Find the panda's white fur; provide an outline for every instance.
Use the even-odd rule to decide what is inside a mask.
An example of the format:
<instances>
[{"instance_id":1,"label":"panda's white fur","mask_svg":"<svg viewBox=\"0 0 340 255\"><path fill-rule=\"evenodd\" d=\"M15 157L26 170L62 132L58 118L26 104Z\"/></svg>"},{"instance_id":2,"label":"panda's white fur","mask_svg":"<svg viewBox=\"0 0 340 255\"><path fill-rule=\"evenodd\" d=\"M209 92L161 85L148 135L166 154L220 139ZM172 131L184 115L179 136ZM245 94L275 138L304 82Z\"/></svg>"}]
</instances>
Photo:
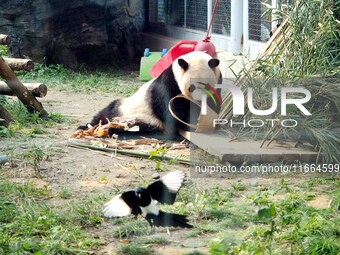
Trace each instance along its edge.
<instances>
[{"instance_id":1,"label":"panda's white fur","mask_svg":"<svg viewBox=\"0 0 340 255\"><path fill-rule=\"evenodd\" d=\"M127 98L115 100L97 114L93 119L90 124L95 126L100 121L105 124L107 120L116 117L120 117L120 119L126 119L137 118L137 123L135 124L140 126L140 132L144 133L153 132L160 132L175 133L179 123L170 115L168 108L169 99L181 93L191 99L193 95L189 90L190 86L198 82L203 82L211 84L217 84L221 77L221 73L218 67L219 61L213 58L209 55L203 52L195 51L179 57L174 61L172 65L168 68L158 77L146 83L134 94ZM182 118L189 118L190 112L190 103L182 101L175 107ZM200 100L200 93L193 93L197 95L192 99ZM78 128L83 128L86 126L82 126Z\"/></svg>"},{"instance_id":2,"label":"panda's white fur","mask_svg":"<svg viewBox=\"0 0 340 255\"><path fill-rule=\"evenodd\" d=\"M150 86L153 82L153 79L140 87L138 91L134 94L122 100L120 109L121 113L121 119L135 118L141 121L160 128L161 129L163 128L163 124L154 114L151 107L146 107L148 104L148 90Z\"/></svg>"},{"instance_id":3,"label":"panda's white fur","mask_svg":"<svg viewBox=\"0 0 340 255\"><path fill-rule=\"evenodd\" d=\"M198 51L194 51L178 58L172 65L172 68L174 75L182 94L197 101L201 100L201 97L193 98L193 95L189 92L189 88L193 81L197 82L200 81L213 85L217 83L221 75L220 68L209 68L208 61L213 58L204 52ZM189 69L185 72L178 63L178 59L183 58L185 61L189 63ZM200 84L193 84L197 87L200 87Z\"/></svg>"}]
</instances>

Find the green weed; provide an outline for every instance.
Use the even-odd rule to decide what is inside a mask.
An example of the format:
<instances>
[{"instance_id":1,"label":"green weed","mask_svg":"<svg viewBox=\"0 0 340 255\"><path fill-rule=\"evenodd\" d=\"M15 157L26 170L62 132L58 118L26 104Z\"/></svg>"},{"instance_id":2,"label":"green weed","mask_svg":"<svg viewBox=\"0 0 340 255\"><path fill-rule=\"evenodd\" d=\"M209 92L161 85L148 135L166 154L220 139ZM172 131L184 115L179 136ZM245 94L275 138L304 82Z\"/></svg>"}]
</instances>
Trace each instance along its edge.
<instances>
[{"instance_id":1,"label":"green weed","mask_svg":"<svg viewBox=\"0 0 340 255\"><path fill-rule=\"evenodd\" d=\"M43 160L45 155L45 151L40 147L36 145L33 145L31 149L25 153L24 152L23 158L29 161L32 165L35 173L38 178L41 178L41 174L40 165L41 161Z\"/></svg>"},{"instance_id":2,"label":"green weed","mask_svg":"<svg viewBox=\"0 0 340 255\"><path fill-rule=\"evenodd\" d=\"M149 248L147 247L141 247L140 245L132 244L125 244L127 245L123 245L118 249L117 254L124 255L150 255L155 253Z\"/></svg>"},{"instance_id":3,"label":"green weed","mask_svg":"<svg viewBox=\"0 0 340 255\"><path fill-rule=\"evenodd\" d=\"M31 136L33 137L38 134L45 134L47 133L46 129L54 126L59 123L62 123L66 121L65 117L58 113L50 113L48 117L44 118L41 118L38 113L29 113L24 105L20 102L9 99L3 103L4 107L9 111L14 120L10 124L8 128L2 128L0 132L0 137L12 137L17 134Z\"/></svg>"},{"instance_id":4,"label":"green weed","mask_svg":"<svg viewBox=\"0 0 340 255\"><path fill-rule=\"evenodd\" d=\"M247 187L245 184L237 182L237 183L232 184L232 188L237 191L244 191L248 188Z\"/></svg>"},{"instance_id":5,"label":"green weed","mask_svg":"<svg viewBox=\"0 0 340 255\"><path fill-rule=\"evenodd\" d=\"M155 160L156 165L155 168L157 170L164 170L161 164L162 159L166 154L168 151L168 149L164 147L160 147L156 149L149 152L150 154L149 158Z\"/></svg>"},{"instance_id":6,"label":"green weed","mask_svg":"<svg viewBox=\"0 0 340 255\"><path fill-rule=\"evenodd\" d=\"M170 243L170 241L164 237L162 236L148 236L150 237L143 238L137 241L139 242L139 243L147 245L148 244L149 244L166 245Z\"/></svg>"},{"instance_id":7,"label":"green weed","mask_svg":"<svg viewBox=\"0 0 340 255\"><path fill-rule=\"evenodd\" d=\"M203 234L204 232L204 231L198 228L195 228L189 231L189 232L185 234L185 238L188 238L197 237Z\"/></svg>"},{"instance_id":8,"label":"green weed","mask_svg":"<svg viewBox=\"0 0 340 255\"><path fill-rule=\"evenodd\" d=\"M192 250L194 251L190 251L182 254L183 255L205 255L206 253L196 250Z\"/></svg>"},{"instance_id":9,"label":"green weed","mask_svg":"<svg viewBox=\"0 0 340 255\"><path fill-rule=\"evenodd\" d=\"M256 212L247 216L248 222L252 222L256 225L249 225L244 231L248 234L242 238L241 242L230 239L225 233L221 232L220 237L212 242L210 246L210 254L285 254L336 254L340 251L339 242L339 226L338 212L336 207L326 210L316 209L308 206L302 195L290 188L283 180L277 190L259 191L248 198L256 208ZM279 192L286 194L284 198L274 200L275 196ZM229 222L225 219L220 224L230 228ZM237 217L232 215L230 216L238 226ZM245 215L245 212L239 211L239 215ZM318 180L317 182L322 184L324 181ZM338 187L333 192L338 192Z\"/></svg>"},{"instance_id":10,"label":"green weed","mask_svg":"<svg viewBox=\"0 0 340 255\"><path fill-rule=\"evenodd\" d=\"M68 199L72 197L72 194L70 190L66 188L62 188L62 189L59 193L59 197L64 199Z\"/></svg>"},{"instance_id":11,"label":"green weed","mask_svg":"<svg viewBox=\"0 0 340 255\"><path fill-rule=\"evenodd\" d=\"M7 128L3 126L0 126L0 137L7 138L11 137L12 136L12 132Z\"/></svg>"},{"instance_id":12,"label":"green weed","mask_svg":"<svg viewBox=\"0 0 340 255\"><path fill-rule=\"evenodd\" d=\"M142 219L134 219L127 222L126 222L114 229L113 233L113 237L121 239L128 238L130 238L134 236L140 236L148 234L150 230L149 229L149 225L146 220Z\"/></svg>"},{"instance_id":13,"label":"green weed","mask_svg":"<svg viewBox=\"0 0 340 255\"><path fill-rule=\"evenodd\" d=\"M90 197L86 196L76 201L73 201L69 204L68 209L65 213L65 216L70 214L69 218L74 221L79 222L79 224L83 227L89 227L96 226L102 223L104 219L103 218L101 213L102 207L102 203L104 199L102 196Z\"/></svg>"},{"instance_id":14,"label":"green weed","mask_svg":"<svg viewBox=\"0 0 340 255\"><path fill-rule=\"evenodd\" d=\"M6 57L7 55L8 48L7 45L0 45L0 56L2 56Z\"/></svg>"},{"instance_id":15,"label":"green weed","mask_svg":"<svg viewBox=\"0 0 340 255\"><path fill-rule=\"evenodd\" d=\"M49 189L45 187L41 189L34 187L31 183L26 183L18 185L0 180L0 254L73 254L88 254L98 246L98 241L87 235L79 226L76 222L72 221L67 217L65 218L59 213L40 202L51 195Z\"/></svg>"}]
</instances>

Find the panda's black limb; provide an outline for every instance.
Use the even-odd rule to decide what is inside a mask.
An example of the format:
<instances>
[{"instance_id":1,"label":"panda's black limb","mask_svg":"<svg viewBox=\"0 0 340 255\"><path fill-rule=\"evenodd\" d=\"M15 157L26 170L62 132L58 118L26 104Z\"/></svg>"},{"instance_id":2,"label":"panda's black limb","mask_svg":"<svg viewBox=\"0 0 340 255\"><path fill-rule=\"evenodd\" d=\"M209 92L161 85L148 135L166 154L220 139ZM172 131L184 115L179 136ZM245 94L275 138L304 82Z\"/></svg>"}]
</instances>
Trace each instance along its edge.
<instances>
[{"instance_id":1,"label":"panda's black limb","mask_svg":"<svg viewBox=\"0 0 340 255\"><path fill-rule=\"evenodd\" d=\"M109 120L120 115L120 113L119 109L121 105L121 99L117 99L111 102L111 103L96 114L93 118L90 124L93 126L96 125L101 122L103 124L109 123L108 122L108 118Z\"/></svg>"},{"instance_id":2,"label":"panda's black limb","mask_svg":"<svg viewBox=\"0 0 340 255\"><path fill-rule=\"evenodd\" d=\"M181 93L176 81L174 75L170 66L151 84L150 89L151 98L154 98L151 102L151 107L153 112L156 117L164 123L164 128L163 132L168 133L166 134L176 133L177 126L176 124L176 120L172 117L168 108L168 104L171 98Z\"/></svg>"},{"instance_id":3,"label":"panda's black limb","mask_svg":"<svg viewBox=\"0 0 340 255\"><path fill-rule=\"evenodd\" d=\"M96 114L91 121L91 122L84 125L78 126L77 130L78 129L85 130L88 128L88 125L94 126L100 123L100 122L103 124L107 124L108 123L108 119L112 119L114 117L119 116L120 110L119 112L119 108L121 104L121 99L117 99L111 102L111 103Z\"/></svg>"}]
</instances>

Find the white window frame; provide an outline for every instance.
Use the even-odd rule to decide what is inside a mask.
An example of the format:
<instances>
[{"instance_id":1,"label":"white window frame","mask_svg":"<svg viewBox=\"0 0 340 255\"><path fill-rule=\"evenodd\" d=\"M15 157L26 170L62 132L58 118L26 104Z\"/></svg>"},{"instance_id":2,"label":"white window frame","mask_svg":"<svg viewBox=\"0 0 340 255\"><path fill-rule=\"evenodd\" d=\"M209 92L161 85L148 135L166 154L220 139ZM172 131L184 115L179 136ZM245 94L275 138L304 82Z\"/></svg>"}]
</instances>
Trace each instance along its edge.
<instances>
[{"instance_id":1,"label":"white window frame","mask_svg":"<svg viewBox=\"0 0 340 255\"><path fill-rule=\"evenodd\" d=\"M248 16L249 0L231 0L231 19L230 36L213 33L211 33L211 40L217 49L226 50L236 55L241 54L241 53L251 59L256 58L265 44L265 42L257 41L249 39L249 18ZM163 33L167 36L179 39L187 39L199 41L204 40L207 32L191 29L185 27L186 21L186 11L184 11L184 27L181 27L164 24L164 28L162 24ZM209 25L213 9L213 0L207 0L207 24ZM272 0L272 6L277 6L277 0ZM186 0L184 0L184 5L186 8ZM240 44L242 40L244 44Z\"/></svg>"}]
</instances>

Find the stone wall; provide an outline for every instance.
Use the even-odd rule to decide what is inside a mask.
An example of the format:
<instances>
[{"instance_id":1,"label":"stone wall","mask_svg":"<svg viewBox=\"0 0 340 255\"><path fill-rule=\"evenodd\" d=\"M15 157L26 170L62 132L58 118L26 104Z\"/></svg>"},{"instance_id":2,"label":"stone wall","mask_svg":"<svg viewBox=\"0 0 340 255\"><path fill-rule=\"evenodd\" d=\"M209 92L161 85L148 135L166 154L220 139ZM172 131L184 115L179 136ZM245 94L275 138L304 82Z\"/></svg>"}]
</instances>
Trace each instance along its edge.
<instances>
[{"instance_id":1,"label":"stone wall","mask_svg":"<svg viewBox=\"0 0 340 255\"><path fill-rule=\"evenodd\" d=\"M61 63L67 66L72 66L80 62L99 64L110 63L120 57L133 59L136 55L136 42L139 33L144 29L144 0L138 0L0 0L0 33L11 35L12 39L10 47L10 54L14 57L21 57L26 56L38 62L53 63Z\"/></svg>"}]
</instances>

